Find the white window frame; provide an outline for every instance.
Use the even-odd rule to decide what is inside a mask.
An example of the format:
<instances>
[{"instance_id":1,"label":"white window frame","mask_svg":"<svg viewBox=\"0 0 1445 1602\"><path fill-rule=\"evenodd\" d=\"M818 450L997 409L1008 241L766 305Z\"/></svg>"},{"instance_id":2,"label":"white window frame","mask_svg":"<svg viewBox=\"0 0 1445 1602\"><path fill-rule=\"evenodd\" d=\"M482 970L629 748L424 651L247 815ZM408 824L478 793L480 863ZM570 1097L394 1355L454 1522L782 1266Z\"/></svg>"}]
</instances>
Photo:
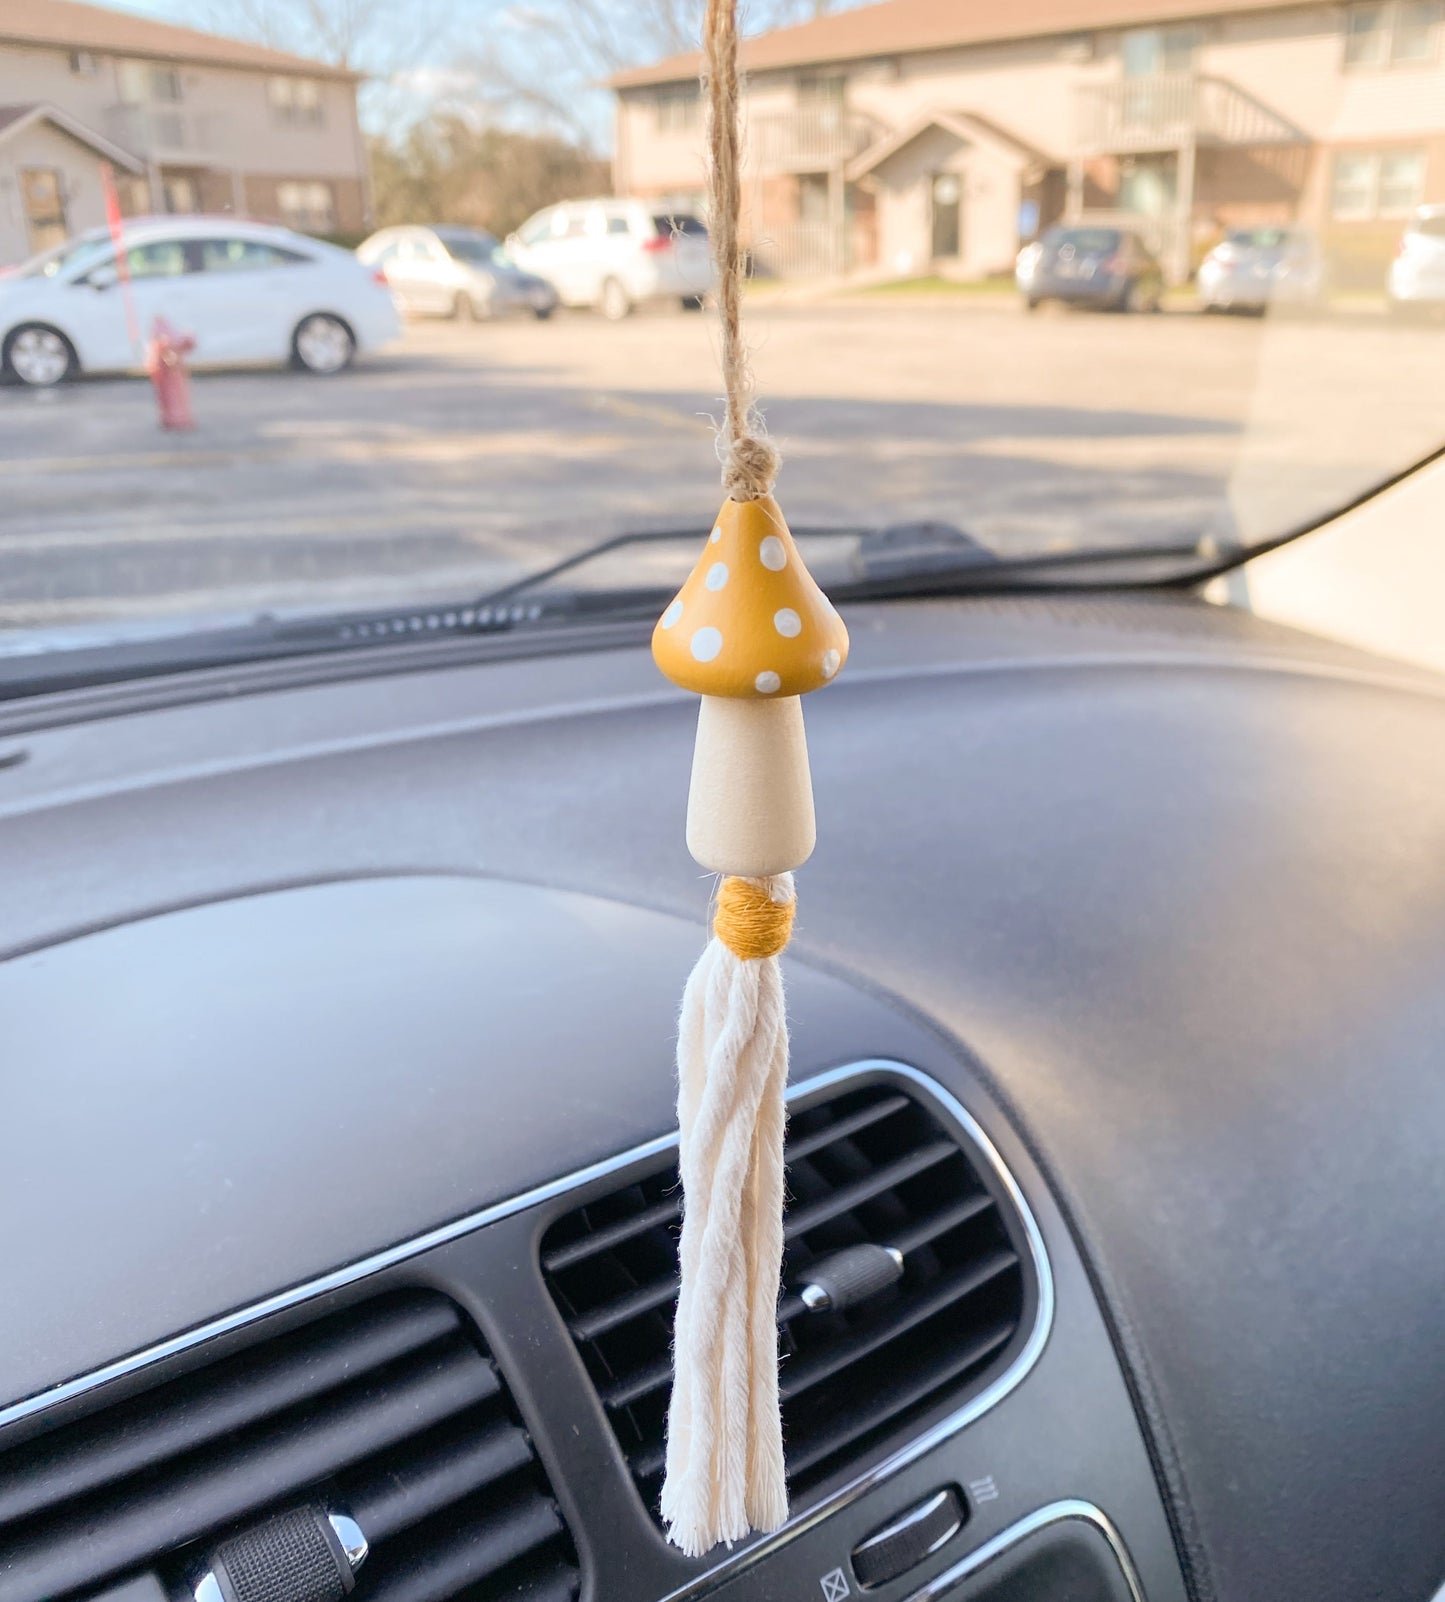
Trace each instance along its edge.
<instances>
[{"instance_id":1,"label":"white window frame","mask_svg":"<svg viewBox=\"0 0 1445 1602\"><path fill-rule=\"evenodd\" d=\"M1146 82L1151 78L1192 72L1196 66L1200 41L1198 30L1187 25L1162 25L1124 30L1120 35L1119 46L1120 71L1131 82ZM1140 45L1146 40L1152 45L1158 64L1145 71L1131 72L1127 65L1131 42Z\"/></svg>"},{"instance_id":2,"label":"white window frame","mask_svg":"<svg viewBox=\"0 0 1445 1602\"><path fill-rule=\"evenodd\" d=\"M1427 67L1438 62L1441 51L1441 40L1445 33L1445 4L1440 0L1363 0L1347 7L1343 24L1343 59L1347 71L1374 71ZM1401 52L1401 39L1407 37L1405 18L1409 11L1423 8L1434 15L1424 20L1427 33L1424 53L1406 55ZM1379 46L1368 55L1356 52L1353 42L1366 39L1377 40ZM1377 26L1368 31L1357 31L1353 23L1367 17L1377 18Z\"/></svg>"},{"instance_id":3,"label":"white window frame","mask_svg":"<svg viewBox=\"0 0 1445 1602\"><path fill-rule=\"evenodd\" d=\"M1360 221L1407 218L1422 201L1428 156L1424 149L1416 147L1394 147L1381 149L1347 149L1334 151L1330 176L1329 208L1331 218L1337 221ZM1385 164L1391 161L1413 161L1418 169L1411 197L1384 205L1383 176ZM1341 165L1346 162L1363 164L1363 176L1358 185L1360 196L1358 204L1352 204L1342 209L1339 202L1339 178Z\"/></svg>"},{"instance_id":4,"label":"white window frame","mask_svg":"<svg viewBox=\"0 0 1445 1602\"><path fill-rule=\"evenodd\" d=\"M321 83L318 79L276 74L267 80L267 96L273 119L286 126L305 127L322 127L325 122L325 109Z\"/></svg>"},{"instance_id":5,"label":"white window frame","mask_svg":"<svg viewBox=\"0 0 1445 1602\"><path fill-rule=\"evenodd\" d=\"M334 186L326 181L297 179L278 182L276 189L277 207L287 225L301 232L326 234L336 232L336 210Z\"/></svg>"},{"instance_id":6,"label":"white window frame","mask_svg":"<svg viewBox=\"0 0 1445 1602\"><path fill-rule=\"evenodd\" d=\"M697 129L701 123L701 92L696 83L677 85L668 85L659 89L654 96L654 114L656 131L661 134L683 134Z\"/></svg>"}]
</instances>

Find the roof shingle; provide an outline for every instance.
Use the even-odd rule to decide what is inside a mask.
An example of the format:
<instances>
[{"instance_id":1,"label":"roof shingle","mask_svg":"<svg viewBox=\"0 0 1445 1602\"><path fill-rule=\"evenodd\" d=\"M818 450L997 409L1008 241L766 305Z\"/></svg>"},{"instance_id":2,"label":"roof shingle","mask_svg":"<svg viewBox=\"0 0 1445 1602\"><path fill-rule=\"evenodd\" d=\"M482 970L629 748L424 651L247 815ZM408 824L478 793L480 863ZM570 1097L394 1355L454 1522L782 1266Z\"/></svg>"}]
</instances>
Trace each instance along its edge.
<instances>
[{"instance_id":1,"label":"roof shingle","mask_svg":"<svg viewBox=\"0 0 1445 1602\"><path fill-rule=\"evenodd\" d=\"M757 71L899 55L958 46L1090 31L1094 29L1280 9L1307 0L1014 0L1010 5L994 0L885 0L878 4L833 13L790 27L771 31L742 42L743 69ZM608 82L618 90L682 81L699 75L702 55L694 52L617 73Z\"/></svg>"}]
</instances>

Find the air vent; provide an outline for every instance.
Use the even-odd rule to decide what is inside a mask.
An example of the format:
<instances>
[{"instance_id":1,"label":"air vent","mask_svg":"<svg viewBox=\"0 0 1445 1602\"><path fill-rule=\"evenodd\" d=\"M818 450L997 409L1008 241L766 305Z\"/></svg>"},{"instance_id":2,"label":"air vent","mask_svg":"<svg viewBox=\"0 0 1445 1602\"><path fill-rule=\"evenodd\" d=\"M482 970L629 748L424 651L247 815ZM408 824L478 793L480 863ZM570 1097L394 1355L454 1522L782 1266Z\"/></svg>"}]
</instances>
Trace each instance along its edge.
<instances>
[{"instance_id":1,"label":"air vent","mask_svg":"<svg viewBox=\"0 0 1445 1602\"><path fill-rule=\"evenodd\" d=\"M1013 1217L1006 1217L958 1140L914 1097L892 1081L835 1095L792 1112L787 1151L788 1204L783 1292L779 1309L784 1430L790 1485L797 1499L936 1406L959 1404L1003 1369L1022 1340L1028 1284ZM544 1278L582 1355L645 1502L656 1512L662 1475L681 1200L673 1165L595 1200L555 1222L542 1241Z\"/></svg>"},{"instance_id":2,"label":"air vent","mask_svg":"<svg viewBox=\"0 0 1445 1602\"><path fill-rule=\"evenodd\" d=\"M350 1516L369 1544L351 1602L480 1602L494 1598L556 1602L577 1597L578 1579L573 1550L530 1443L493 1363L455 1306L435 1293L405 1293L378 1299L269 1340L0 1454L0 1596L7 1602L57 1602L139 1574L138 1596L187 1598L220 1543L254 1529L272 1515L306 1507Z\"/></svg>"}]
</instances>

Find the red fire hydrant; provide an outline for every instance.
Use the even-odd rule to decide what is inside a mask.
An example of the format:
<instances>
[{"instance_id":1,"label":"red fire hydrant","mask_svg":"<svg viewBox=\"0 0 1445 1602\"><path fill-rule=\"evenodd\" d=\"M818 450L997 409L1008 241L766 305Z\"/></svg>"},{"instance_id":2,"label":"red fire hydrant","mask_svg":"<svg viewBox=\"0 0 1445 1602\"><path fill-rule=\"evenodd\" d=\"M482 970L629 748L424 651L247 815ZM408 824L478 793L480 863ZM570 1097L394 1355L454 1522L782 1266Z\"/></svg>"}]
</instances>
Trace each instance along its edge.
<instances>
[{"instance_id":1,"label":"red fire hydrant","mask_svg":"<svg viewBox=\"0 0 1445 1602\"><path fill-rule=\"evenodd\" d=\"M151 338L147 350L147 371L155 390L161 427L167 430L190 430L196 426L191 403L189 374L185 359L197 343L192 335L178 333L160 316L153 323Z\"/></svg>"}]
</instances>

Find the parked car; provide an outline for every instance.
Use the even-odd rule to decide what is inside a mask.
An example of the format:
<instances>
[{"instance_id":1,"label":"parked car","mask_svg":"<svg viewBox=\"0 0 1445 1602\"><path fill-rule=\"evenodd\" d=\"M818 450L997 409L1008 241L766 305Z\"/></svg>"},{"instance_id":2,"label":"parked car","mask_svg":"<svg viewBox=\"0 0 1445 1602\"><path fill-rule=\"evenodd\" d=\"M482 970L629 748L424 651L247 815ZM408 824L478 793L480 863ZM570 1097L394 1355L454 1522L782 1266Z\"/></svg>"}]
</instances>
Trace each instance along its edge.
<instances>
[{"instance_id":1,"label":"parked car","mask_svg":"<svg viewBox=\"0 0 1445 1602\"><path fill-rule=\"evenodd\" d=\"M1262 313L1269 307L1317 308L1323 304L1326 291L1326 266L1317 237L1307 230L1287 227L1234 228L1206 255L1197 273L1197 288L1202 311L1248 311Z\"/></svg>"},{"instance_id":2,"label":"parked car","mask_svg":"<svg viewBox=\"0 0 1445 1602\"><path fill-rule=\"evenodd\" d=\"M0 282L0 364L7 375L33 387L49 387L81 372L123 371L140 365L142 344L158 316L195 338L195 366L291 364L321 375L346 369L358 351L373 351L399 334L399 321L384 279L363 266L352 253L288 230L221 217L186 216L127 221L123 229L129 290L122 284L113 241L105 229L92 230L30 261L14 276ZM134 308L135 339L126 301Z\"/></svg>"},{"instance_id":3,"label":"parked car","mask_svg":"<svg viewBox=\"0 0 1445 1602\"><path fill-rule=\"evenodd\" d=\"M1418 208L1408 222L1389 272L1388 287L1389 305L1393 315L1404 316L1445 312L1445 204L1432 204Z\"/></svg>"},{"instance_id":4,"label":"parked car","mask_svg":"<svg viewBox=\"0 0 1445 1602\"><path fill-rule=\"evenodd\" d=\"M494 318L513 313L529 313L542 320L550 316L558 304L557 293L546 280L517 266L494 236L480 230L446 226L385 228L364 241L356 253L364 263L380 268L404 312L416 315L448 316L464 321Z\"/></svg>"},{"instance_id":5,"label":"parked car","mask_svg":"<svg viewBox=\"0 0 1445 1602\"><path fill-rule=\"evenodd\" d=\"M636 305L678 299L687 308L698 308L715 285L706 227L695 215L663 211L638 201L594 200L562 203L534 214L507 242L508 251L520 265L546 278L568 306L593 306L612 321L626 317Z\"/></svg>"},{"instance_id":6,"label":"parked car","mask_svg":"<svg viewBox=\"0 0 1445 1602\"><path fill-rule=\"evenodd\" d=\"M1016 267L1016 282L1030 311L1046 300L1124 311L1158 311L1165 286L1161 266L1138 233L1126 227L1090 225L1054 226L1020 252Z\"/></svg>"}]
</instances>

